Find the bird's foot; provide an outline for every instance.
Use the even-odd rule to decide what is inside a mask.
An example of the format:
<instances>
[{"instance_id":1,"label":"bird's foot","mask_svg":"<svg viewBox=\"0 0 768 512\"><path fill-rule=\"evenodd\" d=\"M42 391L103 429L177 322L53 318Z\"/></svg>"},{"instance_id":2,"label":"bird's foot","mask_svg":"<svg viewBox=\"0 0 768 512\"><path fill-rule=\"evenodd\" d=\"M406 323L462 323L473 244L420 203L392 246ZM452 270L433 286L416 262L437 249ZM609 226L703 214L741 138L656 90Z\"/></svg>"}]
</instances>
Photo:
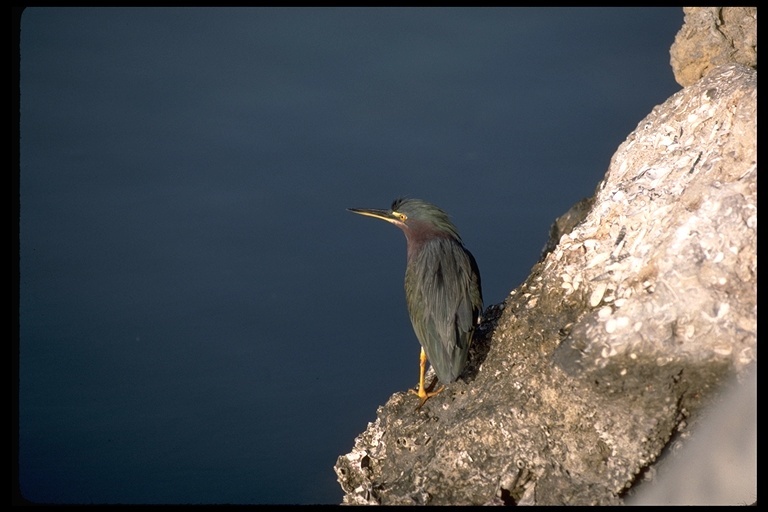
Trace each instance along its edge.
<instances>
[{"instance_id":1,"label":"bird's foot","mask_svg":"<svg viewBox=\"0 0 768 512\"><path fill-rule=\"evenodd\" d=\"M431 391L429 392L425 390L423 386L420 386L418 390L410 389L410 393L417 395L420 399L420 403L416 408L416 410L419 410L429 398L434 396L438 394L444 390L445 386L441 386L440 388L435 391Z\"/></svg>"}]
</instances>

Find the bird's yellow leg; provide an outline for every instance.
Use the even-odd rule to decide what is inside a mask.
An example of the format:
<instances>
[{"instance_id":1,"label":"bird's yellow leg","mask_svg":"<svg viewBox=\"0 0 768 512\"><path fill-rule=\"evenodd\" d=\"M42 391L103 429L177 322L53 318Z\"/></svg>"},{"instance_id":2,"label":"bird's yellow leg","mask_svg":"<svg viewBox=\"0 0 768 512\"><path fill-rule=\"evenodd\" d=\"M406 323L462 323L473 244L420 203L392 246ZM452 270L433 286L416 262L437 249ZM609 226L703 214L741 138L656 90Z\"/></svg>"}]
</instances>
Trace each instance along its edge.
<instances>
[{"instance_id":1,"label":"bird's yellow leg","mask_svg":"<svg viewBox=\"0 0 768 512\"><path fill-rule=\"evenodd\" d=\"M420 355L420 366L419 387L417 391L410 389L410 392L417 395L421 399L419 406L416 408L418 409L425 403L427 399L440 393L445 388L442 385L437 391L431 392L427 392L424 385L424 381L427 359L427 355L422 347Z\"/></svg>"}]
</instances>

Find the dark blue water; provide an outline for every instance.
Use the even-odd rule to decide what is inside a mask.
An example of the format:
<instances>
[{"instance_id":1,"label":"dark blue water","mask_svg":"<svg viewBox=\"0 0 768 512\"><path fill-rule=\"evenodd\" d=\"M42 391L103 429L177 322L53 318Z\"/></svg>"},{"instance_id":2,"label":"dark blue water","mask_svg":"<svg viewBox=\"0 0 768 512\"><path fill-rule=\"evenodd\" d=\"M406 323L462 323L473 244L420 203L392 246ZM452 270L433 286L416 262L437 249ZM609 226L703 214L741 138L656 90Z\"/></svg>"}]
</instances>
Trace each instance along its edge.
<instances>
[{"instance_id":1,"label":"dark blue water","mask_svg":"<svg viewBox=\"0 0 768 512\"><path fill-rule=\"evenodd\" d=\"M682 22L682 9L64 9L34 8L21 17L19 479L23 497L40 503L339 503L342 495L332 467L391 394L417 384L419 348L407 317L402 286L405 258L405 237L391 225L346 213L346 207L386 207L399 195L425 198L448 210L481 267L486 304L498 303L523 280L538 257L552 220L595 189L618 145L650 110L677 90L667 53Z\"/></svg>"}]
</instances>

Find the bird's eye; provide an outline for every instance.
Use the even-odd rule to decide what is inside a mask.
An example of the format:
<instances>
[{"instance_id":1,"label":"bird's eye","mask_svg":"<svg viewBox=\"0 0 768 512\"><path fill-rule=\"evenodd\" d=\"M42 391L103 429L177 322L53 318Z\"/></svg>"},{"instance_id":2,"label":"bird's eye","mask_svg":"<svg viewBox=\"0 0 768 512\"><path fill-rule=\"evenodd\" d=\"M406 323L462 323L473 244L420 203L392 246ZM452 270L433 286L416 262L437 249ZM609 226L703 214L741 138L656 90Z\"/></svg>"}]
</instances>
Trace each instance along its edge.
<instances>
[{"instance_id":1,"label":"bird's eye","mask_svg":"<svg viewBox=\"0 0 768 512\"><path fill-rule=\"evenodd\" d=\"M405 214L401 213L397 213L398 218L402 221L404 221L408 218L407 217Z\"/></svg>"}]
</instances>

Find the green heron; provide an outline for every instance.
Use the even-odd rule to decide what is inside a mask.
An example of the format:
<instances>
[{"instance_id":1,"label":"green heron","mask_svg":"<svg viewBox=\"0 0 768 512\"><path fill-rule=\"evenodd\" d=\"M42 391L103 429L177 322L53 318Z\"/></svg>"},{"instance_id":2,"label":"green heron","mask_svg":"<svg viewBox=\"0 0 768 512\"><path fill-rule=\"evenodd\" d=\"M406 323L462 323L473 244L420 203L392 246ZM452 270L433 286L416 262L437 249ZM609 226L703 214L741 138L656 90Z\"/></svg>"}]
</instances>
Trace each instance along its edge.
<instances>
[{"instance_id":1,"label":"green heron","mask_svg":"<svg viewBox=\"0 0 768 512\"><path fill-rule=\"evenodd\" d=\"M442 391L444 386L434 392L428 392L424 385L426 361L430 362L440 382L446 384L455 381L460 375L466 365L471 337L480 320L483 304L479 271L474 257L464 246L456 228L444 211L434 205L420 199L396 199L389 210L349 208L352 212L388 221L401 229L405 233L407 244L407 264L405 278L405 289L407 305L413 328L421 345L419 386L417 391L413 391L421 400L419 407L430 397Z\"/></svg>"}]
</instances>

